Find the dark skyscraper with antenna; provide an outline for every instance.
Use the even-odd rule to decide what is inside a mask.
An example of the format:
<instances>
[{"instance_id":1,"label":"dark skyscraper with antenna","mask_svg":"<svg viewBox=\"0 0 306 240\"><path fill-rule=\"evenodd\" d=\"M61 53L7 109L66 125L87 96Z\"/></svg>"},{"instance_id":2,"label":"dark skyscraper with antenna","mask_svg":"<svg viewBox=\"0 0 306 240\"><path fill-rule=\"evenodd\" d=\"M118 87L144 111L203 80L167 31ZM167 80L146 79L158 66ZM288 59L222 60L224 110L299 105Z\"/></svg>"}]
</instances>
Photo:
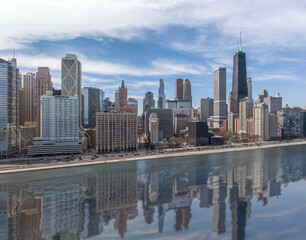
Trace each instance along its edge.
<instances>
[{"instance_id":1,"label":"dark skyscraper with antenna","mask_svg":"<svg viewBox=\"0 0 306 240\"><path fill-rule=\"evenodd\" d=\"M247 79L246 62L246 56L245 52L242 51L241 42L241 36L240 39L240 49L238 48L233 58L233 77L231 99L230 108L230 112L234 113L238 113L239 111L239 101L244 98L248 97Z\"/></svg>"}]
</instances>

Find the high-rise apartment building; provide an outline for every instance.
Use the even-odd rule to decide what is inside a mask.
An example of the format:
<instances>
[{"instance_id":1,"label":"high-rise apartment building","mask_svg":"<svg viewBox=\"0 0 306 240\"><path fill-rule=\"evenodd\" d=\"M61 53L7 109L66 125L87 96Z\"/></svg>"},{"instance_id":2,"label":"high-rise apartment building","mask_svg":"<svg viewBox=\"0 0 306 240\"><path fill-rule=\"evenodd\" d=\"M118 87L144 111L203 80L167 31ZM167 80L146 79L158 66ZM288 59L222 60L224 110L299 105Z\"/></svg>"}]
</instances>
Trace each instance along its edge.
<instances>
[{"instance_id":1,"label":"high-rise apartment building","mask_svg":"<svg viewBox=\"0 0 306 240\"><path fill-rule=\"evenodd\" d=\"M61 59L61 92L62 96L77 96L79 100L79 123L81 126L82 120L82 97L81 93L82 79L82 73L81 62L80 62L75 54L66 54L66 56Z\"/></svg>"},{"instance_id":2,"label":"high-rise apartment building","mask_svg":"<svg viewBox=\"0 0 306 240\"><path fill-rule=\"evenodd\" d=\"M282 98L278 92L276 95L276 97L269 96L269 97L264 98L264 103L266 103L268 105L270 114L277 114L277 111L281 109L282 107Z\"/></svg>"},{"instance_id":3,"label":"high-rise apartment building","mask_svg":"<svg viewBox=\"0 0 306 240\"><path fill-rule=\"evenodd\" d=\"M1 127L0 136L0 158L10 158L17 154L19 150L18 143L19 113L19 87L18 82L19 74L19 70L17 67L12 65L12 62L4 60L0 58L0 99L1 97L0 106L0 129Z\"/></svg>"},{"instance_id":4,"label":"high-rise apartment building","mask_svg":"<svg viewBox=\"0 0 306 240\"><path fill-rule=\"evenodd\" d=\"M254 136L259 137L266 140L270 138L270 123L269 110L267 105L262 103L258 103L254 105L253 121L254 125Z\"/></svg>"},{"instance_id":5,"label":"high-rise apartment building","mask_svg":"<svg viewBox=\"0 0 306 240\"><path fill-rule=\"evenodd\" d=\"M292 108L287 105L285 107L281 109L277 112L278 120L278 136L281 138L285 139L296 138L300 137L301 131L301 108L295 107Z\"/></svg>"},{"instance_id":6,"label":"high-rise apartment building","mask_svg":"<svg viewBox=\"0 0 306 240\"><path fill-rule=\"evenodd\" d=\"M96 124L96 113L101 111L100 108L101 108L100 95L100 89L91 87L85 87L83 88L82 89L82 126L85 128L94 128Z\"/></svg>"},{"instance_id":7,"label":"high-rise apartment building","mask_svg":"<svg viewBox=\"0 0 306 240\"><path fill-rule=\"evenodd\" d=\"M25 123L25 93L24 88L20 88L19 86L19 125L24 125Z\"/></svg>"},{"instance_id":8,"label":"high-rise apartment building","mask_svg":"<svg viewBox=\"0 0 306 240\"><path fill-rule=\"evenodd\" d=\"M192 101L191 88L191 84L189 80L187 79L186 79L183 85L183 100L186 100L190 101L190 105L191 103L190 107L192 107Z\"/></svg>"},{"instance_id":9,"label":"high-rise apartment building","mask_svg":"<svg viewBox=\"0 0 306 240\"><path fill-rule=\"evenodd\" d=\"M138 117L136 113L129 113L107 112L97 113L96 124L96 151L100 153L118 151L124 150L125 151L132 151L137 149L137 119Z\"/></svg>"},{"instance_id":10,"label":"high-rise apartment building","mask_svg":"<svg viewBox=\"0 0 306 240\"><path fill-rule=\"evenodd\" d=\"M82 143L79 139L79 100L77 96L67 97L69 96L54 96L52 91L47 91L47 93L41 97L41 138L33 138L33 145L28 147L28 155L40 155L72 153L80 153L82 150Z\"/></svg>"},{"instance_id":11,"label":"high-rise apartment building","mask_svg":"<svg viewBox=\"0 0 306 240\"><path fill-rule=\"evenodd\" d=\"M221 68L217 68L214 72L214 116L213 114L214 121L214 125L213 123L214 128L218 128L222 127L223 121L227 118L226 111L226 68L220 67Z\"/></svg>"},{"instance_id":12,"label":"high-rise apartment building","mask_svg":"<svg viewBox=\"0 0 306 240\"><path fill-rule=\"evenodd\" d=\"M165 103L166 99L164 91L164 83L163 79L160 79L158 93L158 108L165 108Z\"/></svg>"},{"instance_id":13,"label":"high-rise apartment building","mask_svg":"<svg viewBox=\"0 0 306 240\"><path fill-rule=\"evenodd\" d=\"M143 113L145 113L148 109L156 107L155 106L155 101L153 97L153 93L151 92L146 92L145 94L145 98L143 100Z\"/></svg>"},{"instance_id":14,"label":"high-rise apartment building","mask_svg":"<svg viewBox=\"0 0 306 240\"><path fill-rule=\"evenodd\" d=\"M214 100L215 99L207 97L209 98L201 98L201 120L207 122L207 119L211 116L213 116L214 112Z\"/></svg>"},{"instance_id":15,"label":"high-rise apartment building","mask_svg":"<svg viewBox=\"0 0 306 240\"><path fill-rule=\"evenodd\" d=\"M239 101L239 133L242 134L247 134L247 120L253 118L253 109L254 103L253 99L250 99L246 98Z\"/></svg>"},{"instance_id":16,"label":"high-rise apartment building","mask_svg":"<svg viewBox=\"0 0 306 240\"><path fill-rule=\"evenodd\" d=\"M35 75L35 74L28 72L27 74L23 76L24 87L25 95L25 121L30 122L36 122L37 120L37 110L38 106L37 91L37 81Z\"/></svg>"},{"instance_id":17,"label":"high-rise apartment building","mask_svg":"<svg viewBox=\"0 0 306 240\"><path fill-rule=\"evenodd\" d=\"M230 112L237 113L239 113L239 101L244 98L248 97L247 77L246 64L246 57L245 52L242 51L241 46L239 51L238 49L233 58L233 76L231 97L231 101L230 105L231 107Z\"/></svg>"},{"instance_id":18,"label":"high-rise apartment building","mask_svg":"<svg viewBox=\"0 0 306 240\"><path fill-rule=\"evenodd\" d=\"M36 111L37 117L36 116L37 124L37 136L40 136L41 134L40 130L41 122L41 116L40 118L41 112L41 108L40 104L41 96L46 94L46 91L50 91L52 90L52 86L50 70L48 67L38 67L38 71L36 72L37 92L37 113Z\"/></svg>"},{"instance_id":19,"label":"high-rise apartment building","mask_svg":"<svg viewBox=\"0 0 306 240\"><path fill-rule=\"evenodd\" d=\"M149 129L150 143L151 145L155 145L159 140L159 120L156 113L151 113L149 117Z\"/></svg>"},{"instance_id":20,"label":"high-rise apartment building","mask_svg":"<svg viewBox=\"0 0 306 240\"><path fill-rule=\"evenodd\" d=\"M278 137L278 116L274 114L269 114L269 133L270 139L277 139Z\"/></svg>"},{"instance_id":21,"label":"high-rise apartment building","mask_svg":"<svg viewBox=\"0 0 306 240\"><path fill-rule=\"evenodd\" d=\"M305 106L301 112L301 138L306 138L306 108Z\"/></svg>"},{"instance_id":22,"label":"high-rise apartment building","mask_svg":"<svg viewBox=\"0 0 306 240\"><path fill-rule=\"evenodd\" d=\"M183 100L183 79L176 79L175 84L175 99L182 100Z\"/></svg>"}]
</instances>

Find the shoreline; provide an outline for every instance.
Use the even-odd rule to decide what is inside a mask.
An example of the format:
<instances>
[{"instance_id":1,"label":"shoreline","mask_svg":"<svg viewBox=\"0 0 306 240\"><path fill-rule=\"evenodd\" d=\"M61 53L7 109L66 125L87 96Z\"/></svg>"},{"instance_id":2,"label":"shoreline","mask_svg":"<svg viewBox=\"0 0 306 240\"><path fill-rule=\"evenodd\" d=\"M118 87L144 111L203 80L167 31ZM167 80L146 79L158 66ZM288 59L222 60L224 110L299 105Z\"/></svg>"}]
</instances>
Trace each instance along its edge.
<instances>
[{"instance_id":1,"label":"shoreline","mask_svg":"<svg viewBox=\"0 0 306 240\"><path fill-rule=\"evenodd\" d=\"M281 147L287 147L301 145L306 145L306 141L301 141L299 142L294 142L271 144L265 144L260 146L242 147L237 147L222 149L195 151L167 153L168 154L159 154L147 156L140 156L124 158L120 158L109 160L100 157L95 160L88 162L73 162L61 164L57 164L50 166L32 166L21 168L11 169L5 170L0 168L0 174L18 173L23 172L35 171L39 171L63 168L78 167L94 165L101 164L109 164L114 163L135 161L148 160L153 160L167 158L179 157L183 157L195 155L202 155L224 153L231 152L235 152L259 149Z\"/></svg>"}]
</instances>

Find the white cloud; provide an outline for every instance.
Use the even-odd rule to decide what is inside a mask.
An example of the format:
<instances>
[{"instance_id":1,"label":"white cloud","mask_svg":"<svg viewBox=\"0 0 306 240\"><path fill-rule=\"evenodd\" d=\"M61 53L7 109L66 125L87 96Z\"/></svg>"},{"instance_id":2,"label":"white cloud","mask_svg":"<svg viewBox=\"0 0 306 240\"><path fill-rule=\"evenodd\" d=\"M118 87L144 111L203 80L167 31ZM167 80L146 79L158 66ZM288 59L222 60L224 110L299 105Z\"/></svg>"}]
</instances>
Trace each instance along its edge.
<instances>
[{"instance_id":1,"label":"white cloud","mask_svg":"<svg viewBox=\"0 0 306 240\"><path fill-rule=\"evenodd\" d=\"M291 82L289 81L300 82L305 82L302 79L296 76L291 75L287 73L281 74L283 73L275 73L271 74L267 73L269 74L264 74L259 76L255 76L254 79L254 80L259 82L262 81L284 81Z\"/></svg>"}]
</instances>

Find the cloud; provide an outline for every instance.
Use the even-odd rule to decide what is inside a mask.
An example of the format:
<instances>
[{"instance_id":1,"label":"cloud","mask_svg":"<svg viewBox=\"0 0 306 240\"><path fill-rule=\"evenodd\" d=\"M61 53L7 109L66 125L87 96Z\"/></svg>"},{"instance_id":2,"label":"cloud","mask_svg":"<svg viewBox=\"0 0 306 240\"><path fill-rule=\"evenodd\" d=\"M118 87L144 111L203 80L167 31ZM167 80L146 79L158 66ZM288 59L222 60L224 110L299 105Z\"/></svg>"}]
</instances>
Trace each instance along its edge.
<instances>
[{"instance_id":1,"label":"cloud","mask_svg":"<svg viewBox=\"0 0 306 240\"><path fill-rule=\"evenodd\" d=\"M1 49L23 48L38 40L56 40L73 39L80 36L86 36L103 41L103 36L122 39L145 38L147 30L161 33L170 27L181 26L188 28L203 28L203 36L206 36L208 26L213 28L224 38L237 37L240 27L245 33L247 45L257 45L284 46L288 48L303 46L306 39L305 22L306 18L305 3L301 1L273 0L269 1L264 0L252 1L227 0L219 1L208 0L204 1L192 0L180 0L168 1L158 0L154 1L138 0L116 0L92 1L89 5L80 0L62 0L45 1L39 4L34 0L16 0L2 2L0 13L0 27L1 31L0 42Z\"/></svg>"},{"instance_id":2,"label":"cloud","mask_svg":"<svg viewBox=\"0 0 306 240\"><path fill-rule=\"evenodd\" d=\"M271 74L267 73L259 76L255 76L254 79L254 80L258 82L265 81L283 81L290 82L288 81L301 82L305 82L302 79L296 76L291 75L286 73L282 74L283 73L275 73Z\"/></svg>"}]
</instances>

